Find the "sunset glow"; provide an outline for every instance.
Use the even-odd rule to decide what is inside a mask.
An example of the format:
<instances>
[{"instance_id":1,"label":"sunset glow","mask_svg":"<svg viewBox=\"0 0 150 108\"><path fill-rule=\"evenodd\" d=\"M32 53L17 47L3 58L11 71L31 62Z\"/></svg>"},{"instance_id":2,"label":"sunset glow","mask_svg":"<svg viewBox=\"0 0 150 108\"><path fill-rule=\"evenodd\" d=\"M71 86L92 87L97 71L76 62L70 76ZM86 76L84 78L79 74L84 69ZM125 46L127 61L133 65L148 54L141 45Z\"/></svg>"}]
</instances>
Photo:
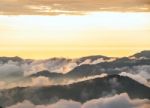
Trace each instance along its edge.
<instances>
[{"instance_id":1,"label":"sunset glow","mask_svg":"<svg viewBox=\"0 0 150 108\"><path fill-rule=\"evenodd\" d=\"M136 13L128 12L130 13L114 12L95 12L85 15L69 15L47 16L34 16L30 15L26 16L23 15L19 16L6 16L0 15L0 34L1 32L0 41L1 39L0 46L0 56L6 55L7 56L20 56L26 58L34 58L38 59L52 57L56 56L59 57L69 57L71 58L90 55L104 54L110 56L120 56L129 55L141 50L150 48L150 42L149 44L150 36L150 13Z\"/></svg>"},{"instance_id":2,"label":"sunset glow","mask_svg":"<svg viewBox=\"0 0 150 108\"><path fill-rule=\"evenodd\" d=\"M53 57L67 57L71 58L92 55L104 54L110 56L127 56L136 52L143 50L150 49L150 5L148 0L108 0L110 1L102 0L97 1L85 0L72 0L74 1L66 0L20 0L0 0L0 56L20 56L24 58L34 58L39 59Z\"/></svg>"},{"instance_id":3,"label":"sunset glow","mask_svg":"<svg viewBox=\"0 0 150 108\"><path fill-rule=\"evenodd\" d=\"M0 108L121 108L150 108L150 26L150 0L0 0Z\"/></svg>"}]
</instances>

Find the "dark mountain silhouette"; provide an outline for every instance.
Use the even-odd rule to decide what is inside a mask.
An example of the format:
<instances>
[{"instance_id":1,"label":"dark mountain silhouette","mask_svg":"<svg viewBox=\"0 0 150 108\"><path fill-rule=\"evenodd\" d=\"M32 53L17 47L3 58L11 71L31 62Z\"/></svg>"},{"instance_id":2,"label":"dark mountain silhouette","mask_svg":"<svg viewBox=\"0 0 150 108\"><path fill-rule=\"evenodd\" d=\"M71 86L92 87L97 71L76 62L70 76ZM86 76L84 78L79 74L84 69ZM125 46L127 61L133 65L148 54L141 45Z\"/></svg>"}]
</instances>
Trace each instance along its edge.
<instances>
[{"instance_id":1,"label":"dark mountain silhouette","mask_svg":"<svg viewBox=\"0 0 150 108\"><path fill-rule=\"evenodd\" d=\"M0 57L0 62L5 63L6 63L11 60L11 61L16 62L23 62L25 60L21 58L16 56L17 57Z\"/></svg>"},{"instance_id":2,"label":"dark mountain silhouette","mask_svg":"<svg viewBox=\"0 0 150 108\"><path fill-rule=\"evenodd\" d=\"M76 62L78 63L76 64L79 64L83 62L88 59L90 59L92 61L102 58L105 60L107 60L113 57L109 57L101 55L95 55L93 56L87 56L79 58L78 58ZM0 57L0 61L4 63L8 62L10 60L16 62L16 61L19 62L24 62L22 61L28 62L32 62L35 60L31 59L24 59L20 57L16 56L14 57ZM150 58L150 50L146 50L144 51L139 52L141 53L137 53L129 57L135 57L140 58L141 57ZM53 61L57 60L64 61L68 61L68 62L72 61L72 59L60 58L55 57L45 60L47 61L52 60Z\"/></svg>"},{"instance_id":3,"label":"dark mountain silhouette","mask_svg":"<svg viewBox=\"0 0 150 108\"><path fill-rule=\"evenodd\" d=\"M41 76L53 78L62 77L63 75L64 74L53 72L49 72L48 70L45 70L38 72L34 74L30 75L30 77L37 77Z\"/></svg>"},{"instance_id":4,"label":"dark mountain silhouette","mask_svg":"<svg viewBox=\"0 0 150 108\"><path fill-rule=\"evenodd\" d=\"M25 100L28 100L34 103L35 104L48 104L57 102L60 99L72 100L80 102L82 102L82 103L92 99L95 99L109 95L111 95L123 93L128 93L129 97L132 98L150 99L150 88L147 87L127 77L125 77L117 75L110 75L106 77L93 79L80 82L68 85L47 86L43 87L19 87L7 90L4 90L0 91L1 96L0 97L0 105L4 107L12 105Z\"/></svg>"},{"instance_id":5,"label":"dark mountain silhouette","mask_svg":"<svg viewBox=\"0 0 150 108\"><path fill-rule=\"evenodd\" d=\"M134 59L130 59L126 57L122 58L119 58L114 61L110 62L104 62L93 65L89 65L89 64L79 66L75 68L71 71L66 74L65 76L71 78L78 78L90 76L94 75L98 75L102 73L106 73L111 75L112 74L118 74L122 71L117 70L117 68L121 68L126 67L133 68L131 67L135 66L150 65L150 59L144 59L138 60Z\"/></svg>"},{"instance_id":6,"label":"dark mountain silhouette","mask_svg":"<svg viewBox=\"0 0 150 108\"><path fill-rule=\"evenodd\" d=\"M90 56L82 57L77 60L77 64L79 64L85 61L86 60L91 60L91 62L92 62L98 59L102 59L107 60L111 58L106 56L100 55L96 55L94 56Z\"/></svg>"},{"instance_id":7,"label":"dark mountain silhouette","mask_svg":"<svg viewBox=\"0 0 150 108\"><path fill-rule=\"evenodd\" d=\"M150 50L147 50L143 51L139 52L141 53L137 53L133 55L132 56L132 57L141 58L150 58Z\"/></svg>"},{"instance_id":8,"label":"dark mountain silhouette","mask_svg":"<svg viewBox=\"0 0 150 108\"><path fill-rule=\"evenodd\" d=\"M131 68L135 66L150 65L150 59L130 59L127 57L122 57L124 58L119 58L113 61L109 62L104 62L96 64L90 65L92 64L86 64L75 67L74 69L69 72L65 74L57 73L56 72L42 71L36 73L30 76L30 77L34 77L43 76L48 77L52 79L58 78L59 79L67 78L71 78L75 79L85 77L96 75L99 75L103 73L106 73L110 75L114 74L118 74L122 72L123 71L117 70L124 67L126 67Z\"/></svg>"}]
</instances>

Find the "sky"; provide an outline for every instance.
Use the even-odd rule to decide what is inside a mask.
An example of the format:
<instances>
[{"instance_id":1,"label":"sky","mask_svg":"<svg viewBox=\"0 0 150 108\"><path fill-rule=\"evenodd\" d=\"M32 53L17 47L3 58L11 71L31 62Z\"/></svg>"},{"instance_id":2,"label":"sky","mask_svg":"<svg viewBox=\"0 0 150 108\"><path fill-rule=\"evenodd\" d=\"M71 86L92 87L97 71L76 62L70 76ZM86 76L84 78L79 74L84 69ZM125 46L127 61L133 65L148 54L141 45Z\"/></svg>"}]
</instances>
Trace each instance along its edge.
<instances>
[{"instance_id":1,"label":"sky","mask_svg":"<svg viewBox=\"0 0 150 108\"><path fill-rule=\"evenodd\" d=\"M29 58L40 59L54 57L67 57L71 58L92 55L102 55L119 57L124 56L128 56L140 51L145 50L150 50L150 0L108 0L110 1L102 0L93 1L91 0L29 0L0 0L0 56L19 56L25 58Z\"/></svg>"}]
</instances>

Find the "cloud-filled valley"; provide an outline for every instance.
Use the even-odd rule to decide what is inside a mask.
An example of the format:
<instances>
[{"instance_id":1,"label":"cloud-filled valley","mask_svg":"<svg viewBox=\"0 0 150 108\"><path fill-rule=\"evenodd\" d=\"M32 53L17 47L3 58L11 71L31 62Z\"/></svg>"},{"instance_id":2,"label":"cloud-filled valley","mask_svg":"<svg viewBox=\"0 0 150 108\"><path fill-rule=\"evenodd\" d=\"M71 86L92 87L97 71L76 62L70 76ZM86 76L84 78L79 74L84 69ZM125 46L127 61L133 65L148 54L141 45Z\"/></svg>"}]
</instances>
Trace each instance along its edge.
<instances>
[{"instance_id":1,"label":"cloud-filled valley","mask_svg":"<svg viewBox=\"0 0 150 108\"><path fill-rule=\"evenodd\" d=\"M113 96L116 94L126 93L128 94L130 98L135 99L139 98L140 99L148 99L150 98L149 94L150 88L143 85L135 81L130 78L122 76L116 75L108 75L110 76L105 76L101 78L97 78L83 81L67 85L44 86L32 87L19 87L0 91L0 104L3 106L10 106L17 103L22 102L25 100L27 100L36 105L48 104L52 104L57 102L62 99L69 100L71 100L84 103L93 99L103 98L104 97Z\"/></svg>"},{"instance_id":2,"label":"cloud-filled valley","mask_svg":"<svg viewBox=\"0 0 150 108\"><path fill-rule=\"evenodd\" d=\"M149 108L150 104L150 101L146 99L133 99L133 100L129 98L128 94L124 93L123 94L112 96L114 97L108 97L96 99L85 102L87 103L82 104L79 102L63 100L61 100L58 102L54 104L50 105L35 105L29 101L26 100L21 103L16 103L18 104L8 107L9 108L71 108L69 107L74 108Z\"/></svg>"},{"instance_id":3,"label":"cloud-filled valley","mask_svg":"<svg viewBox=\"0 0 150 108\"><path fill-rule=\"evenodd\" d=\"M150 98L149 94L150 88L150 59L149 57L150 51L144 51L128 57L116 58L117 57L96 56L91 56L74 59L60 58L52 58L43 60L39 60L23 59L19 57L0 57L0 106L11 108L60 108L60 106L67 108L71 107L78 108L112 108L121 107L123 103L125 108L148 108L150 104ZM63 93L60 92L63 91Z\"/></svg>"},{"instance_id":4,"label":"cloud-filled valley","mask_svg":"<svg viewBox=\"0 0 150 108\"><path fill-rule=\"evenodd\" d=\"M128 57L130 58L117 58L102 56L88 56L90 57L86 57L75 59L58 58L54 58L43 60L36 60L24 59L17 57L11 57L9 58L5 57L1 57L0 62L0 83L2 89L5 84L6 89L10 84L12 88L13 87L17 86L22 85L23 82L25 86L32 85L32 83L28 85L29 81L36 83L34 82L34 78L37 82L39 78L43 79L44 80L48 80L45 82L51 82L50 85L57 84L61 84L68 83L85 79L89 79L91 76L91 78L95 76L100 76L104 74L118 74L127 76L139 81L148 86L149 86L149 82L148 81L150 78L150 69L149 58L141 59L140 57L138 58ZM8 83L11 82L11 84Z\"/></svg>"},{"instance_id":5,"label":"cloud-filled valley","mask_svg":"<svg viewBox=\"0 0 150 108\"><path fill-rule=\"evenodd\" d=\"M150 42L150 0L0 0L0 80L0 108L150 108Z\"/></svg>"}]
</instances>

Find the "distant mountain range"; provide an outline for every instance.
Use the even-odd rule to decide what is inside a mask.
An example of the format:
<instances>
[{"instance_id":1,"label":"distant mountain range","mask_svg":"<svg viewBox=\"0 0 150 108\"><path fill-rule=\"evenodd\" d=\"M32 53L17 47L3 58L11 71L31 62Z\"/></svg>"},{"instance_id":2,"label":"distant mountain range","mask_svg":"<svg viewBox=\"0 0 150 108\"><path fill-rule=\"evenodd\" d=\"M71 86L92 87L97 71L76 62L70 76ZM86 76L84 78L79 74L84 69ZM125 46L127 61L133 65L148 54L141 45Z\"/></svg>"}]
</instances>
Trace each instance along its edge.
<instances>
[{"instance_id":1,"label":"distant mountain range","mask_svg":"<svg viewBox=\"0 0 150 108\"><path fill-rule=\"evenodd\" d=\"M146 51L142 51L139 53L135 53L137 54L132 55L132 57L141 58L150 58L150 51L148 50L144 50Z\"/></svg>"},{"instance_id":2,"label":"distant mountain range","mask_svg":"<svg viewBox=\"0 0 150 108\"><path fill-rule=\"evenodd\" d=\"M13 57L0 57L0 62L6 63L7 62L11 60L12 61L17 62L21 62L25 61L30 62L34 61L34 59L24 59L17 56ZM77 63L79 64L88 59L90 59L92 61L102 58L105 60L112 58L113 57L109 57L101 55L96 55L94 56L90 56L82 57L77 59ZM149 58L150 60L150 50L144 50L146 51L142 51L131 56L128 57L134 57L139 58L143 57L144 58ZM49 60L57 60L58 59L71 61L72 59L61 58L53 57L55 58L46 59Z\"/></svg>"},{"instance_id":3,"label":"distant mountain range","mask_svg":"<svg viewBox=\"0 0 150 108\"><path fill-rule=\"evenodd\" d=\"M115 60L111 61L102 62L95 64L85 64L77 66L73 69L67 73L65 74L60 74L56 72L51 72L47 70L41 71L31 75L31 77L35 77L42 76L53 78L79 78L86 77L90 76L97 75L104 73L106 73L110 75L114 74L118 74L126 70L125 69L125 68L129 68L131 69L137 66L145 66L145 65L149 66L150 64L150 58L148 58L148 53L150 56L150 51L142 51L142 52L129 57L116 58ZM105 57L105 59L108 59L108 57ZM132 57L137 57L133 59ZM137 56L138 54L138 58Z\"/></svg>"},{"instance_id":4,"label":"distant mountain range","mask_svg":"<svg viewBox=\"0 0 150 108\"><path fill-rule=\"evenodd\" d=\"M23 59L19 57L0 57L0 81L4 81L8 79L10 84L15 79L14 85L18 83L16 82L23 81L21 82L31 81L31 79L38 78L42 76L45 78L50 79L50 81L54 81L57 85L42 86L20 87L16 86L10 89L0 89L0 106L6 107L7 106L13 105L19 102L23 102L25 100L31 101L34 105L40 105L54 103L62 99L68 100L72 100L83 103L89 100L96 99L107 96L124 93L128 94L130 98L134 98L149 99L150 101L150 88L126 76L120 76L120 73L124 72L129 73L135 75L145 75L144 80L146 79L148 83L150 79L150 51L142 51L142 52L126 57L119 58L113 57L108 57L99 55L93 56L89 56L76 59L56 58L52 58L44 60ZM64 85L60 84L65 80L73 80L72 84L67 83ZM107 76L100 78L95 78L94 76L103 74L104 72ZM92 77L93 79L86 80L87 77ZM85 78L84 80L78 82L78 79L82 79Z\"/></svg>"},{"instance_id":5,"label":"distant mountain range","mask_svg":"<svg viewBox=\"0 0 150 108\"><path fill-rule=\"evenodd\" d=\"M0 62L3 63L7 63L9 61L19 62L23 62L25 60L17 56L15 57L0 57Z\"/></svg>"},{"instance_id":6,"label":"distant mountain range","mask_svg":"<svg viewBox=\"0 0 150 108\"><path fill-rule=\"evenodd\" d=\"M19 65L21 68L20 70L24 70L22 69L23 66L21 65L25 65L25 71L29 71L31 75L29 75L29 77L33 77L44 76L53 79L58 78L56 79L69 78L79 78L91 76L96 75L98 75L102 73L106 73L110 75L113 74L118 74L122 72L127 70L124 68L129 68L131 69L137 66L150 66L150 51L143 51L139 53L137 53L128 57L116 58L112 57L108 57L99 55L93 56L89 56L76 59L56 58L52 58L44 60L36 61L38 60L27 59L23 59L19 57L0 57L0 64L6 64L10 62L17 62L17 69ZM6 72L1 72L3 70L0 70L1 74ZM17 74L20 75L20 74L21 73Z\"/></svg>"},{"instance_id":7,"label":"distant mountain range","mask_svg":"<svg viewBox=\"0 0 150 108\"><path fill-rule=\"evenodd\" d=\"M97 63L99 64L92 65L86 64L88 65L82 65L75 68L73 70L66 74L66 76L71 77L85 77L93 75L97 75L102 73L113 74L118 74L122 72L123 71L119 70L119 68L128 67L133 68L131 67L145 65L150 65L150 59L146 59L136 60L135 58L135 60L127 58L121 58L114 61L110 62Z\"/></svg>"},{"instance_id":8,"label":"distant mountain range","mask_svg":"<svg viewBox=\"0 0 150 108\"><path fill-rule=\"evenodd\" d=\"M12 105L25 100L28 100L35 104L47 104L54 103L60 100L61 99L79 101L77 102L82 102L82 103L92 99L96 99L101 97L105 97L105 96L118 94L126 92L127 94L128 92L129 97L132 98L150 99L150 88L147 87L127 77L116 75L111 75L101 78L97 78L80 82L71 84L69 85L46 86L44 87L19 87L7 90L1 90L0 93L0 105L4 107Z\"/></svg>"}]
</instances>

